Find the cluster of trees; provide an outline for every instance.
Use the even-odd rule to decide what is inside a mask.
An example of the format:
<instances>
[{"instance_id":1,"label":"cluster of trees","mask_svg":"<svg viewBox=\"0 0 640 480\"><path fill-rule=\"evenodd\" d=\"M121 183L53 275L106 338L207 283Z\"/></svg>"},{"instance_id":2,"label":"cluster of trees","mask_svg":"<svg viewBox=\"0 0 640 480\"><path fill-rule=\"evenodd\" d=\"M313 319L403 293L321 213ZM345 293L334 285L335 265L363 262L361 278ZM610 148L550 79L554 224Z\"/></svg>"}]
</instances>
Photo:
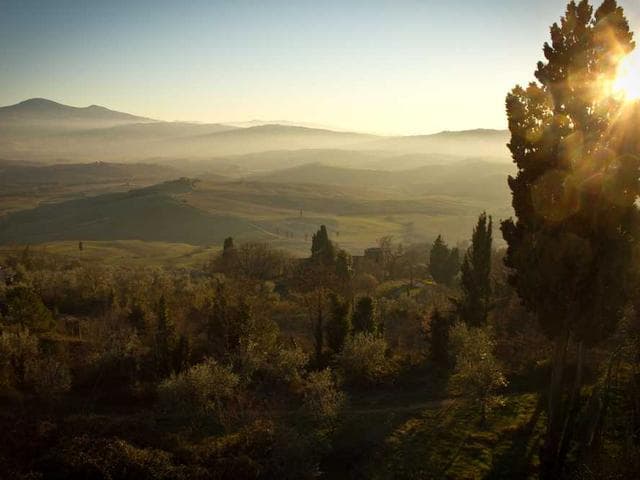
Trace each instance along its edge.
<instances>
[{"instance_id":1,"label":"cluster of trees","mask_svg":"<svg viewBox=\"0 0 640 480\"><path fill-rule=\"evenodd\" d=\"M402 247L387 237L379 242L382 255L378 266L365 262L356 265L350 255L333 243L322 225L314 236L309 258L298 259L262 243L235 244L232 238L226 239L221 251L201 269L186 270L95 265L26 248L2 259L4 268L13 272L11 284L0 284L0 376L7 401L36 406L43 404L139 405L172 428L147 433L143 443L118 435L118 442L83 430L56 433L66 448L47 453L46 465L71 477L86 474L104 476L110 460L126 470L165 469L172 474L196 475L196 469L215 476L248 454L257 469L273 468L269 475L298 478L316 475L320 461L326 453L348 393L392 387L400 372L415 367L415 358L426 358L428 345L419 341L424 313L458 286L457 279L441 287L425 280L430 253L427 245ZM178 462L174 448L147 441L152 437L179 434L192 449L191 437L217 439L217 446L206 453L209 464L203 464L198 456ZM297 468L272 465L254 451L248 453L231 439L256 433L256 442L270 442L275 454L300 459ZM16 469L35 468L33 464L16 465L4 456L1 463ZM286 421L274 421L272 412L291 411ZM147 456L158 454L159 465L141 465ZM68 444L81 451L80 457L68 457ZM446 356L455 357L446 339ZM222 450L219 442L233 442ZM292 453L291 444L303 449ZM470 256L470 272L476 266Z\"/></svg>"}]
</instances>

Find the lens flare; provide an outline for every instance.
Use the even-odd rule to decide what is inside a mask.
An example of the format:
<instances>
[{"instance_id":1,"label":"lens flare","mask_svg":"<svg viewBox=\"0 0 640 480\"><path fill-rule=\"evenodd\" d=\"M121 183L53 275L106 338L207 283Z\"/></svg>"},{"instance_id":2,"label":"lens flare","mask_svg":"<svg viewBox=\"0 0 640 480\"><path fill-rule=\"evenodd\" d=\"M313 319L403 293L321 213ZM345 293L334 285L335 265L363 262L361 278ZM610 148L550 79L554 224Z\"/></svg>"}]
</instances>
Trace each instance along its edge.
<instances>
[{"instance_id":1,"label":"lens flare","mask_svg":"<svg viewBox=\"0 0 640 480\"><path fill-rule=\"evenodd\" d=\"M616 78L613 85L613 91L620 95L626 100L634 100L640 98L640 50L635 50L623 59L620 64Z\"/></svg>"}]
</instances>

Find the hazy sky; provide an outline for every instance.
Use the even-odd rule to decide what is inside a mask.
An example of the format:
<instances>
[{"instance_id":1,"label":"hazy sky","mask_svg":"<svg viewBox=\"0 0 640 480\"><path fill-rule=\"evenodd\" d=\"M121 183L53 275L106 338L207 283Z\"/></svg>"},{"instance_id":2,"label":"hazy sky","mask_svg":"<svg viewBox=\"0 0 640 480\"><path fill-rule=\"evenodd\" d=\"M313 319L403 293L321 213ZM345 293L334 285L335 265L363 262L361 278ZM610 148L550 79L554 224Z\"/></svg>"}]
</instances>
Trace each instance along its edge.
<instances>
[{"instance_id":1,"label":"hazy sky","mask_svg":"<svg viewBox=\"0 0 640 480\"><path fill-rule=\"evenodd\" d=\"M224 122L256 119L300 121L350 129L386 133L426 133L446 129L505 128L503 97L514 84L529 81L548 34L548 26L562 16L566 0L534 0L312 1L300 0L274 1L54 0L0 0L0 104L7 105L32 97L44 97L76 106L95 104L159 119ZM638 0L622 0L634 30L640 27L640 6Z\"/></svg>"}]
</instances>

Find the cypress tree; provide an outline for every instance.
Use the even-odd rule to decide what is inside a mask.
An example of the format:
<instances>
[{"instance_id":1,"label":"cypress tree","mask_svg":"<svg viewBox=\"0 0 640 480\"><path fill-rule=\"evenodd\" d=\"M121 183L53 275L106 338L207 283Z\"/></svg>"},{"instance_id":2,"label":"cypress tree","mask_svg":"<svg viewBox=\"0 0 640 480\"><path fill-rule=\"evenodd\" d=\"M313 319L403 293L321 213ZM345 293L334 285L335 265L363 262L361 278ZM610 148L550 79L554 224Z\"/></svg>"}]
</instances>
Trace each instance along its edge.
<instances>
[{"instance_id":1,"label":"cypress tree","mask_svg":"<svg viewBox=\"0 0 640 480\"><path fill-rule=\"evenodd\" d=\"M173 356L176 340L175 326L170 316L167 303L164 295L162 295L159 302L157 310L156 343L156 363L157 373L161 376L167 376L173 371Z\"/></svg>"},{"instance_id":2,"label":"cypress tree","mask_svg":"<svg viewBox=\"0 0 640 480\"><path fill-rule=\"evenodd\" d=\"M428 334L429 352L429 356L433 363L438 366L444 368L449 368L451 365L451 357L449 335L452 323L450 316L435 308L430 317Z\"/></svg>"},{"instance_id":3,"label":"cypress tree","mask_svg":"<svg viewBox=\"0 0 640 480\"><path fill-rule=\"evenodd\" d=\"M327 230L325 225L322 225L318 231L312 236L311 259L325 265L334 265L336 254L334 245L329 238Z\"/></svg>"},{"instance_id":4,"label":"cypress tree","mask_svg":"<svg viewBox=\"0 0 640 480\"><path fill-rule=\"evenodd\" d=\"M472 326L483 326L486 322L489 306L491 291L490 279L491 267L492 237L492 218L487 216L485 212L479 216L477 224L473 231L472 242L465 255L461 268L461 280L462 296L459 306L459 312L462 319Z\"/></svg>"},{"instance_id":5,"label":"cypress tree","mask_svg":"<svg viewBox=\"0 0 640 480\"><path fill-rule=\"evenodd\" d=\"M450 249L444 241L441 235L438 235L430 251L430 255L429 270L433 278L437 283L451 285L459 269L459 252L457 248Z\"/></svg>"},{"instance_id":6,"label":"cypress tree","mask_svg":"<svg viewBox=\"0 0 640 480\"><path fill-rule=\"evenodd\" d=\"M551 42L544 45L545 62L539 62L535 74L537 81L524 88L517 85L507 97L506 104L511 139L508 145L517 168L517 176L508 178L516 220L503 221L501 229L508 246L505 262L512 272L510 280L528 309L536 313L543 330L554 342L547 410L547 432L541 456L543 478L558 478L561 474L568 447L571 443L580 391L583 348L607 338L615 329L625 304L632 249L637 239L638 211L634 204L639 194L637 151L628 149L624 141L624 125L616 125L616 119L621 118L623 105L610 91L620 60L635 47L624 12L614 0L605 0L595 12L587 0L569 3L561 22L551 26ZM567 349L572 340L579 351L573 392L562 402Z\"/></svg>"},{"instance_id":7,"label":"cypress tree","mask_svg":"<svg viewBox=\"0 0 640 480\"><path fill-rule=\"evenodd\" d=\"M366 333L376 333L375 308L374 303L372 298L368 296L362 296L356 303L352 318L353 333L365 332Z\"/></svg>"},{"instance_id":8,"label":"cypress tree","mask_svg":"<svg viewBox=\"0 0 640 480\"><path fill-rule=\"evenodd\" d=\"M329 298L330 302L330 316L326 324L326 338L328 347L336 354L341 352L347 337L351 329L351 324L349 316L349 303L345 301L335 294L331 294Z\"/></svg>"}]
</instances>

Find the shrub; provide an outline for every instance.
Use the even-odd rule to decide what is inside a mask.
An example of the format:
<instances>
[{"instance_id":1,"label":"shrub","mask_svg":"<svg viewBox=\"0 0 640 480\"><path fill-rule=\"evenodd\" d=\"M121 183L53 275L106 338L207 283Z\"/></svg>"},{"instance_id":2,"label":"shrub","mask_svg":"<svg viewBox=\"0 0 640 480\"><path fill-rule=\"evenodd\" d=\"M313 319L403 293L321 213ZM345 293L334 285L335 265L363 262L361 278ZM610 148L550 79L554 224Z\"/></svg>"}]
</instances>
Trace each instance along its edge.
<instances>
[{"instance_id":1,"label":"shrub","mask_svg":"<svg viewBox=\"0 0 640 480\"><path fill-rule=\"evenodd\" d=\"M337 387L330 369L310 373L302 389L303 401L301 412L305 417L319 424L331 424L338 416L344 404L345 399L344 395Z\"/></svg>"},{"instance_id":2,"label":"shrub","mask_svg":"<svg viewBox=\"0 0 640 480\"><path fill-rule=\"evenodd\" d=\"M115 479L128 479L153 480L191 478L195 476L184 467L176 466L172 463L170 454L162 450L138 448L120 439L97 439L85 436L74 437L56 456L48 469L60 474L59 478L86 478L110 480Z\"/></svg>"},{"instance_id":3,"label":"shrub","mask_svg":"<svg viewBox=\"0 0 640 480\"><path fill-rule=\"evenodd\" d=\"M482 423L486 418L486 414L492 407L502 403L502 399L496 392L507 385L501 366L493 354L495 343L486 330L481 328L469 327L460 321L451 328L450 337L455 355L455 373L452 379L452 385L461 389L468 398L479 405Z\"/></svg>"},{"instance_id":4,"label":"shrub","mask_svg":"<svg viewBox=\"0 0 640 480\"><path fill-rule=\"evenodd\" d=\"M208 359L203 362L195 365L180 374L173 374L159 385L158 390L161 405L164 410L172 414L183 417L195 417L210 416L220 423L224 423L225 406L235 396L236 388L239 383L239 377L227 367L219 365L214 359Z\"/></svg>"},{"instance_id":5,"label":"shrub","mask_svg":"<svg viewBox=\"0 0 640 480\"><path fill-rule=\"evenodd\" d=\"M36 331L45 331L51 329L54 324L52 315L42 301L41 297L34 291L24 286L18 286L8 290L6 295L7 313L6 319L8 323L18 325L29 328Z\"/></svg>"},{"instance_id":6,"label":"shrub","mask_svg":"<svg viewBox=\"0 0 640 480\"><path fill-rule=\"evenodd\" d=\"M41 397L46 397L57 396L69 390L71 386L71 376L67 365L58 361L53 358L50 357L46 358L39 358L33 365L32 371L30 373L30 378L34 391Z\"/></svg>"},{"instance_id":7,"label":"shrub","mask_svg":"<svg viewBox=\"0 0 640 480\"><path fill-rule=\"evenodd\" d=\"M342 352L338 357L338 364L341 372L347 382L356 385L370 385L379 384L389 380L393 377L395 369L392 363L386 356L387 343L383 338L370 333L358 333L347 339Z\"/></svg>"},{"instance_id":8,"label":"shrub","mask_svg":"<svg viewBox=\"0 0 640 480\"><path fill-rule=\"evenodd\" d=\"M69 390L71 383L71 378L68 367L52 357L43 355L39 348L39 343L37 337L33 335L26 329L20 329L14 332L6 331L0 335L0 382L7 390L14 389L23 392L33 392L44 398L54 397Z\"/></svg>"}]
</instances>

